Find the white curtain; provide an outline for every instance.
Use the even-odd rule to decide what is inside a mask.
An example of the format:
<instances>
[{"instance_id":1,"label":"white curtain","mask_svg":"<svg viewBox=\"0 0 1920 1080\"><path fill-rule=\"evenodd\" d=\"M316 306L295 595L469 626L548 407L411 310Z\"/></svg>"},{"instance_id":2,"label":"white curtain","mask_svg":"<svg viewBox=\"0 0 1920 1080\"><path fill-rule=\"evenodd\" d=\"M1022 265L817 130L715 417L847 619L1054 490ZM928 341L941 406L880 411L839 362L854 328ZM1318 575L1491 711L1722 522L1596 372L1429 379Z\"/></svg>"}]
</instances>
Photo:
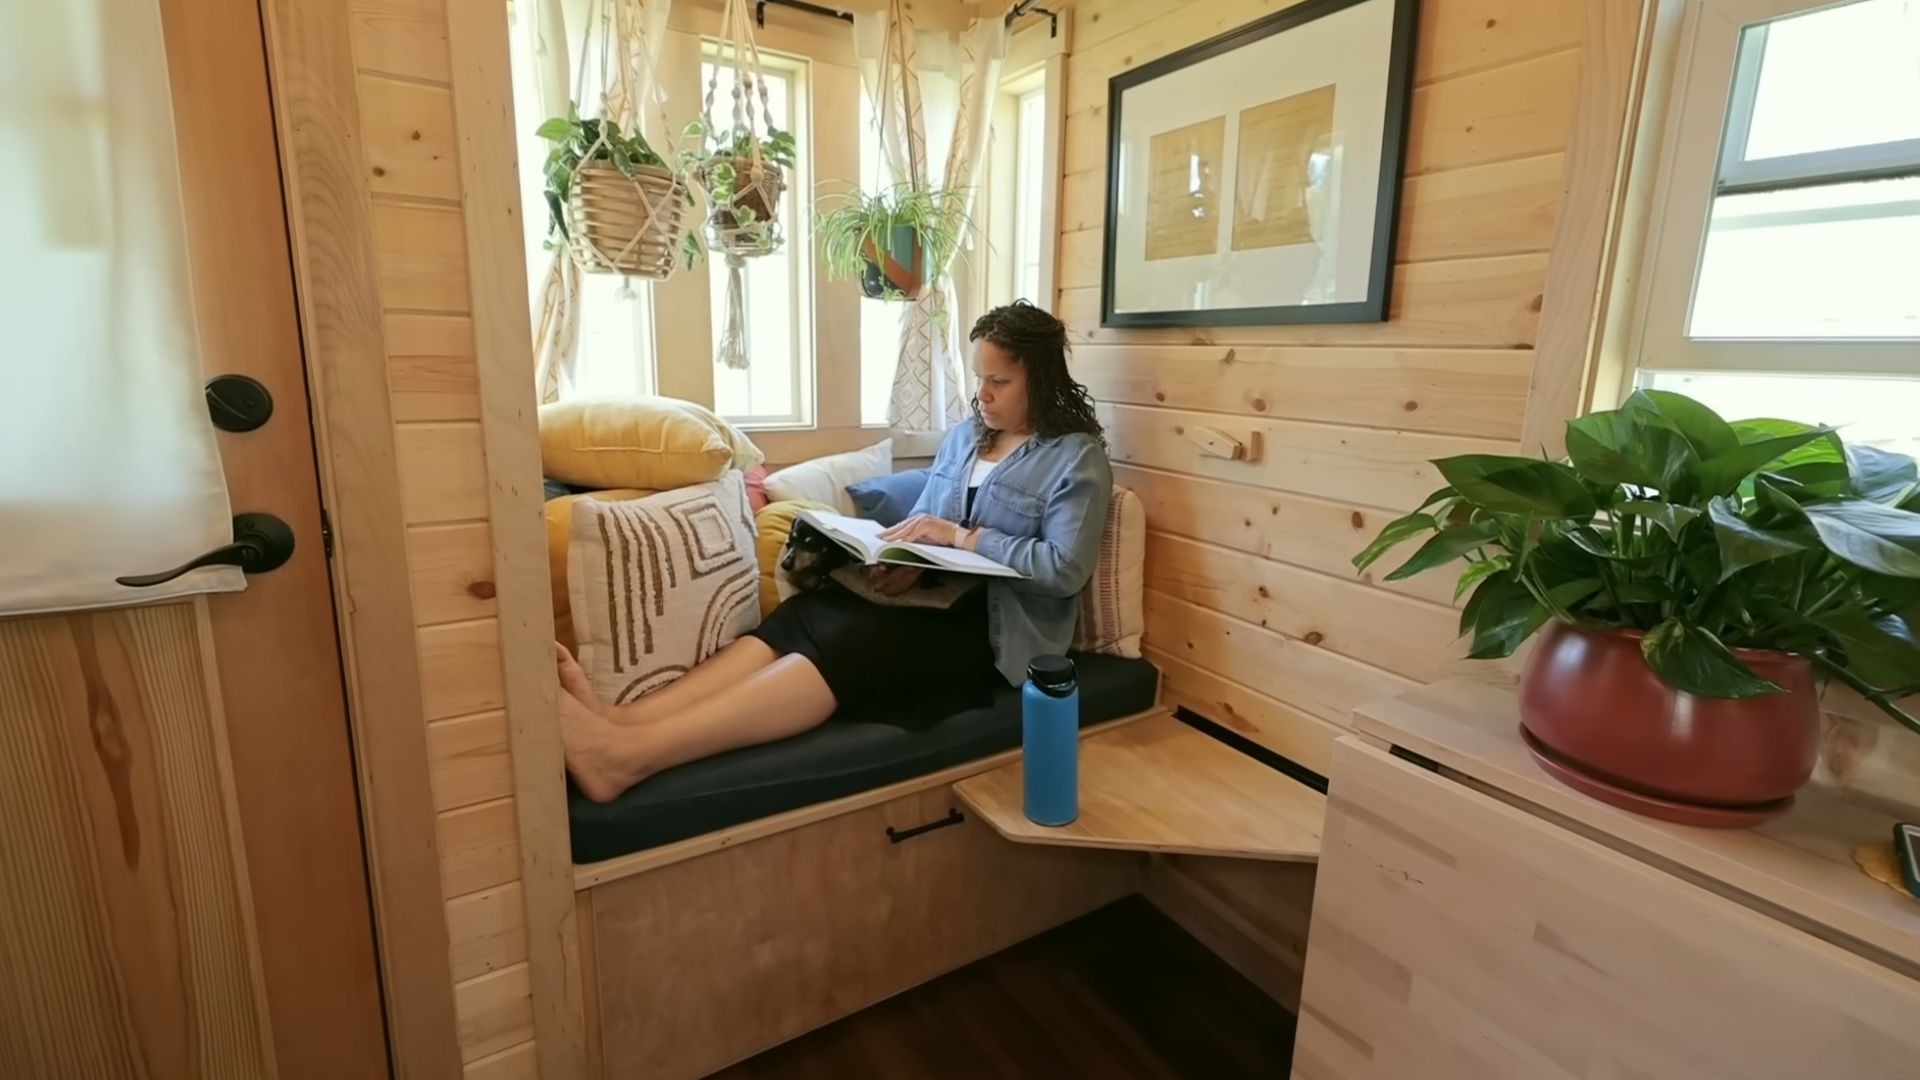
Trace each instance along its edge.
<instances>
[{"instance_id":1,"label":"white curtain","mask_svg":"<svg viewBox=\"0 0 1920 1080\"><path fill-rule=\"evenodd\" d=\"M515 70L522 100L537 100L539 117L517 115L523 137L547 118L566 115L571 101L577 101L582 116L603 115L616 121L625 131L641 127L654 147L669 155L674 133L665 130L658 91L658 68L672 0L512 0L520 38L513 58L532 71ZM542 404L563 399L580 381L579 350L582 271L561 247L549 255L542 285L532 298L537 390ZM537 139L535 148L521 144L523 204L528 210L531 252L547 237L543 176L539 167L549 144ZM569 38L568 6L575 10L573 36ZM580 64L571 66L569 59L573 49L580 49Z\"/></svg>"},{"instance_id":2,"label":"white curtain","mask_svg":"<svg viewBox=\"0 0 1920 1080\"><path fill-rule=\"evenodd\" d=\"M0 3L0 220L0 615L108 606L245 587L239 569L208 567L153 589L123 588L114 578L169 569L232 540L229 505L213 430L203 398L168 77L157 0L65 0L59 3Z\"/></svg>"},{"instance_id":3,"label":"white curtain","mask_svg":"<svg viewBox=\"0 0 1920 1080\"><path fill-rule=\"evenodd\" d=\"M880 127L884 161L896 180L924 189L928 184L929 156L945 159L939 185L959 195L951 207L955 218L971 215L1008 40L1004 20L994 17L976 21L958 41L916 32L898 0L885 11L855 14L855 45L864 83ZM932 286L902 312L900 348L889 409L890 424L901 431L941 431L966 418L970 396L965 372L964 329L954 323L959 308L952 280L957 251L940 265L928 268ZM934 132L944 153L929 154L925 85L940 82L957 88L957 113L952 129Z\"/></svg>"}]
</instances>

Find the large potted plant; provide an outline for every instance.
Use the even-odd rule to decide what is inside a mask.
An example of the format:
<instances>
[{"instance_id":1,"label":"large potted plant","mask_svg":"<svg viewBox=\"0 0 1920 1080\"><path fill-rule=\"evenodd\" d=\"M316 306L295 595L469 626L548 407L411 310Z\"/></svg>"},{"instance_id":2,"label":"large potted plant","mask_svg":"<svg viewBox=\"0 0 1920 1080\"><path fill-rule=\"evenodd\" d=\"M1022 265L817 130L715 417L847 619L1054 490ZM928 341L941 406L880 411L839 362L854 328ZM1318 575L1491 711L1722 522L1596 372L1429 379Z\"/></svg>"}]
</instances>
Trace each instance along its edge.
<instances>
[{"instance_id":1,"label":"large potted plant","mask_svg":"<svg viewBox=\"0 0 1920 1080\"><path fill-rule=\"evenodd\" d=\"M1704 825L1746 825L1784 810L1815 765L1820 721L1817 678L1842 681L1909 729L1920 725L1896 700L1920 689L1920 481L1912 458L1842 442L1831 429L1777 420L1727 421L1685 395L1640 390L1622 407L1569 422L1566 461L1474 454L1434 462L1447 483L1418 510L1387 525L1353 561L1363 570L1396 545L1422 535L1427 539L1388 581L1465 560L1456 596L1469 595L1459 623L1475 658L1507 657L1537 631L1543 631L1523 671L1520 694L1523 733L1537 761L1562 780L1607 801L1656 816Z\"/></svg>"},{"instance_id":2,"label":"large potted plant","mask_svg":"<svg viewBox=\"0 0 1920 1080\"><path fill-rule=\"evenodd\" d=\"M866 295L875 299L914 300L921 298L937 273L957 253L971 224L958 194L942 189L921 190L903 184L875 194L857 190L824 198L818 227L829 274L837 279L858 278Z\"/></svg>"}]
</instances>

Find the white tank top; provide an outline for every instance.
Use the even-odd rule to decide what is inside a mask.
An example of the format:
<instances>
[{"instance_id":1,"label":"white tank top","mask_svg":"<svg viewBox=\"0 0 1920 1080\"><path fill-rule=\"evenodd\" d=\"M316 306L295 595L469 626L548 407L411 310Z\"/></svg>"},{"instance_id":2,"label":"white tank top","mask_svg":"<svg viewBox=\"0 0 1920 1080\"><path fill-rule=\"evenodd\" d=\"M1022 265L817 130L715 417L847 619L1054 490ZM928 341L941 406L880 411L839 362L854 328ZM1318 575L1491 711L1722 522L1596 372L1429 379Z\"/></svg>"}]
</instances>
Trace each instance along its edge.
<instances>
[{"instance_id":1,"label":"white tank top","mask_svg":"<svg viewBox=\"0 0 1920 1080\"><path fill-rule=\"evenodd\" d=\"M998 462L976 459L969 480L968 487L978 489L987 477L997 466Z\"/></svg>"}]
</instances>

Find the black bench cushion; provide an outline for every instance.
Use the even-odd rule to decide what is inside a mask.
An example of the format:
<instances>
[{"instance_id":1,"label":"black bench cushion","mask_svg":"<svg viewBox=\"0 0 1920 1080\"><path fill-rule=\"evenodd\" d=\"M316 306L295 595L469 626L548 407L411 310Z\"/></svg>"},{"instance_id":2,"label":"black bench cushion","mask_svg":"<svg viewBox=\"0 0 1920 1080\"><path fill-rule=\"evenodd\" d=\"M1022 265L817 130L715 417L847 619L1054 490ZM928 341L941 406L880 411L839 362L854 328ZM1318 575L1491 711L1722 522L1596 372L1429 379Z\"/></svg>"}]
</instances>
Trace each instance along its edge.
<instances>
[{"instance_id":1,"label":"black bench cushion","mask_svg":"<svg viewBox=\"0 0 1920 1080\"><path fill-rule=\"evenodd\" d=\"M864 715L843 715L799 736L698 761L655 775L608 804L594 804L569 785L572 850L575 863L595 862L669 843L804 806L851 795L926 774L1016 747L1021 741L1020 691L1007 687L990 707L960 712L918 730L875 721L871 709ZM1156 702L1158 672L1148 661L1099 655L1077 656L1083 726L1146 711Z\"/></svg>"}]
</instances>

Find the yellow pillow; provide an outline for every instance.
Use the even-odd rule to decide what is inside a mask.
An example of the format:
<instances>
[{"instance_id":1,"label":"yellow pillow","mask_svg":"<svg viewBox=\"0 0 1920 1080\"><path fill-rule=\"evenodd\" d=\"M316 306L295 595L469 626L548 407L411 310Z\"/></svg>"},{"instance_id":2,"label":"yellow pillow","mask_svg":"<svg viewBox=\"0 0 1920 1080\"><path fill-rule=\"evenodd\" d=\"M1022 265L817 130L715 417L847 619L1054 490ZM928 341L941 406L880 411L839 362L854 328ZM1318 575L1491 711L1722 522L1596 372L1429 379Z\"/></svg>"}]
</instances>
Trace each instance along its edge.
<instances>
[{"instance_id":1,"label":"yellow pillow","mask_svg":"<svg viewBox=\"0 0 1920 1080\"><path fill-rule=\"evenodd\" d=\"M643 497L654 493L646 490L617 489L562 496L545 502L545 516L556 635L559 641L570 649L574 648L567 572L570 523L574 504L580 500L589 498L605 502L614 502Z\"/></svg>"},{"instance_id":2,"label":"yellow pillow","mask_svg":"<svg viewBox=\"0 0 1920 1080\"><path fill-rule=\"evenodd\" d=\"M779 561L800 510L813 509L832 512L834 508L824 503L804 500L790 500L770 503L756 514L756 552L760 573L759 597L762 617L769 615L782 601L778 577Z\"/></svg>"},{"instance_id":3,"label":"yellow pillow","mask_svg":"<svg viewBox=\"0 0 1920 1080\"><path fill-rule=\"evenodd\" d=\"M631 396L573 400L541 406L539 414L543 475L571 485L597 488L667 490L712 481L730 468L748 469L764 461L764 455L743 435L705 407L670 398Z\"/></svg>"}]
</instances>

